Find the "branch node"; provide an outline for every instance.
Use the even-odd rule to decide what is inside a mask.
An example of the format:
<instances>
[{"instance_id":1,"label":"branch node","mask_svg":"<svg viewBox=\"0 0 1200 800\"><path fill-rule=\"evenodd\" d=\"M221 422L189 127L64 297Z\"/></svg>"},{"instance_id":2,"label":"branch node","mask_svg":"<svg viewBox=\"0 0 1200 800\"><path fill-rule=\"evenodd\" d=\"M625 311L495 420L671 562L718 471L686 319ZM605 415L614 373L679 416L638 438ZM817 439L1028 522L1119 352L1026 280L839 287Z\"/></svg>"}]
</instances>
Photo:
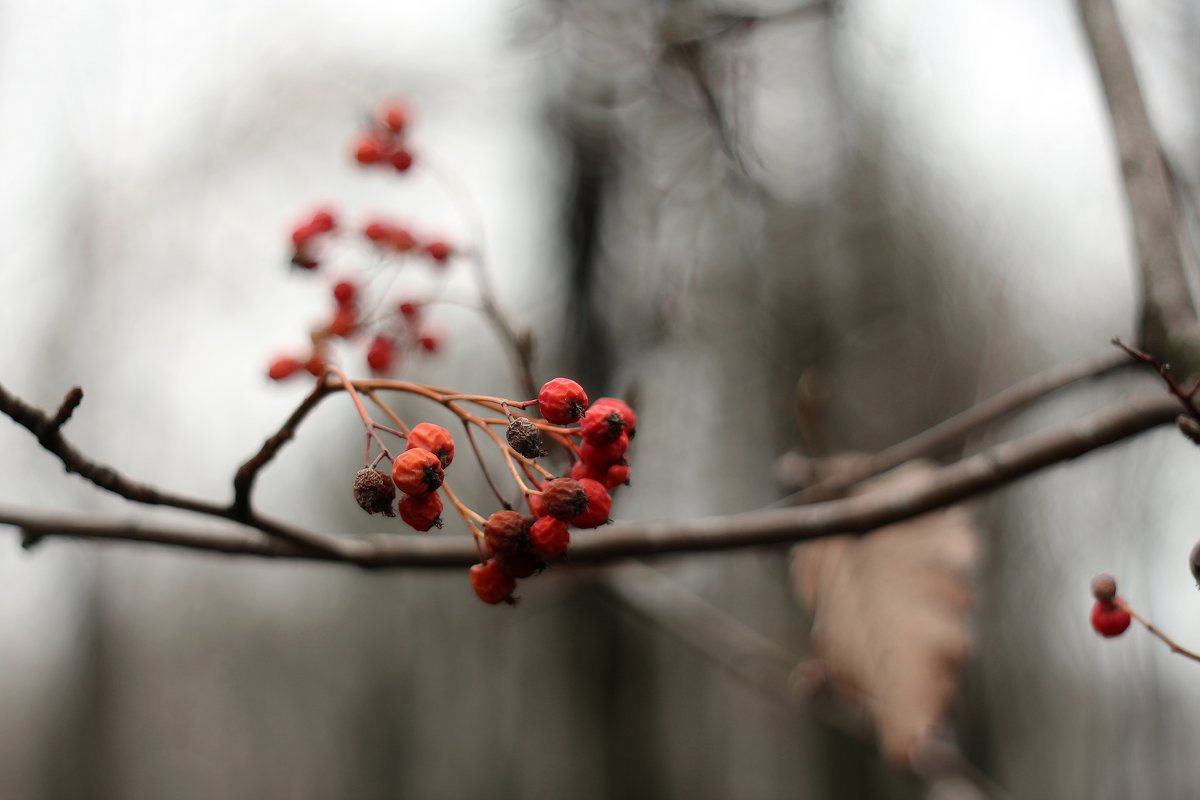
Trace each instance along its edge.
<instances>
[{"instance_id":1,"label":"branch node","mask_svg":"<svg viewBox=\"0 0 1200 800\"><path fill-rule=\"evenodd\" d=\"M27 551L32 551L45 537L44 533L27 528L21 528L21 547Z\"/></svg>"},{"instance_id":2,"label":"branch node","mask_svg":"<svg viewBox=\"0 0 1200 800\"><path fill-rule=\"evenodd\" d=\"M58 409L50 422L50 428L55 431L61 428L71 417L80 404L83 398L83 392L80 386L73 386L66 394Z\"/></svg>"}]
</instances>

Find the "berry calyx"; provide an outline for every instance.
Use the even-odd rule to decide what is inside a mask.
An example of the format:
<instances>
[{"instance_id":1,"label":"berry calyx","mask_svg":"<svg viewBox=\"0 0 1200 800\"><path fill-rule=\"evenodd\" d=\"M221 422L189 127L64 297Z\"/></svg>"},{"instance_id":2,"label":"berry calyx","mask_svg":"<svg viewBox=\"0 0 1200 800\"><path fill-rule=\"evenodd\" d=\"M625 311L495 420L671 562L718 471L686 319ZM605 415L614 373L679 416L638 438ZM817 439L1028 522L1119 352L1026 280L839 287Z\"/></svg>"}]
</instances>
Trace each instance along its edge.
<instances>
[{"instance_id":1,"label":"berry calyx","mask_svg":"<svg viewBox=\"0 0 1200 800\"><path fill-rule=\"evenodd\" d=\"M455 448L452 436L445 428L438 425L426 422L414 426L409 433L406 449L421 448L430 452L437 456L444 470L453 460Z\"/></svg>"},{"instance_id":2,"label":"berry calyx","mask_svg":"<svg viewBox=\"0 0 1200 800\"><path fill-rule=\"evenodd\" d=\"M469 578L476 595L484 602L490 604L497 604L501 602L513 602L512 595L516 588L516 580L504 570L496 559L491 559L485 564L474 564L469 571Z\"/></svg>"},{"instance_id":3,"label":"berry calyx","mask_svg":"<svg viewBox=\"0 0 1200 800\"><path fill-rule=\"evenodd\" d=\"M395 485L389 476L367 466L356 473L353 485L353 495L356 502L360 507L369 514L381 513L388 517L395 516L392 507L396 492Z\"/></svg>"},{"instance_id":4,"label":"berry calyx","mask_svg":"<svg viewBox=\"0 0 1200 800\"><path fill-rule=\"evenodd\" d=\"M552 380L543 385L538 395L539 410L543 418L552 424L559 425L570 424L580 419L584 414L588 405L587 395L579 384L572 380L560 377Z\"/></svg>"},{"instance_id":5,"label":"berry calyx","mask_svg":"<svg viewBox=\"0 0 1200 800\"><path fill-rule=\"evenodd\" d=\"M579 485L585 490L587 497L587 507L584 512L570 520L571 526L582 529L595 528L608 522L612 503L611 496L605 487L596 480L585 478L578 481Z\"/></svg>"},{"instance_id":6,"label":"berry calyx","mask_svg":"<svg viewBox=\"0 0 1200 800\"><path fill-rule=\"evenodd\" d=\"M1123 601L1117 596L1117 602L1112 602L1097 600L1093 607L1091 614L1091 624L1095 631L1106 638L1119 636L1128 628L1131 622L1131 615L1117 603Z\"/></svg>"},{"instance_id":7,"label":"berry calyx","mask_svg":"<svg viewBox=\"0 0 1200 800\"><path fill-rule=\"evenodd\" d=\"M418 448L413 448L398 455L393 462L392 478L397 488L409 495L417 495L435 492L443 483L444 473L440 459L430 451Z\"/></svg>"},{"instance_id":8,"label":"berry calyx","mask_svg":"<svg viewBox=\"0 0 1200 800\"><path fill-rule=\"evenodd\" d=\"M568 477L550 480L543 486L541 507L544 514L554 518L566 521L571 521L588 509L588 495L583 486L574 479Z\"/></svg>"},{"instance_id":9,"label":"berry calyx","mask_svg":"<svg viewBox=\"0 0 1200 800\"><path fill-rule=\"evenodd\" d=\"M543 516L537 519L530 528L529 534L533 549L536 553L544 558L557 558L563 555L568 548L570 539L568 524L562 520L547 516Z\"/></svg>"},{"instance_id":10,"label":"berry calyx","mask_svg":"<svg viewBox=\"0 0 1200 800\"><path fill-rule=\"evenodd\" d=\"M633 409L624 401L617 398L608 397L604 397L595 401L594 405L598 406L602 404L610 407L614 409L620 414L625 425L625 430L632 439L635 435L637 421L637 417Z\"/></svg>"},{"instance_id":11,"label":"berry calyx","mask_svg":"<svg viewBox=\"0 0 1200 800\"><path fill-rule=\"evenodd\" d=\"M432 527L442 528L441 516L444 505L436 491L421 495L405 495L398 504L399 515L404 522L419 532L428 532Z\"/></svg>"}]
</instances>

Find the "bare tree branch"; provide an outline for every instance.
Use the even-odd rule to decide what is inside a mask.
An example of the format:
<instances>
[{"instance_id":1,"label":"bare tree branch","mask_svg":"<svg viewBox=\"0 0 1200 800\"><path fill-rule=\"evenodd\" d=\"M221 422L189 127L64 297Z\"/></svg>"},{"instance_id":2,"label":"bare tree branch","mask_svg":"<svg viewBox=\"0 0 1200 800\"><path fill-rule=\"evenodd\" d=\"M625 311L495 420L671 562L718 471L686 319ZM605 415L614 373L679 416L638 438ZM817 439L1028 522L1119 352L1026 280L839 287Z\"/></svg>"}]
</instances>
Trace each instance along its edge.
<instances>
[{"instance_id":1,"label":"bare tree branch","mask_svg":"<svg viewBox=\"0 0 1200 800\"><path fill-rule=\"evenodd\" d=\"M1161 151L1160 143L1151 123L1113 0L1079 0L1080 15L1093 53L1110 112L1133 228L1137 260L1142 283L1141 345L1181 368L1185 378L1200 371L1200 326L1185 274L1182 242L1173 184Z\"/></svg>"},{"instance_id":2,"label":"bare tree branch","mask_svg":"<svg viewBox=\"0 0 1200 800\"><path fill-rule=\"evenodd\" d=\"M793 508L762 510L743 514L677 521L619 522L602 531L577 533L569 554L572 563L604 562L622 558L782 544L841 533L862 533L993 490L1048 466L1077 457L1174 420L1180 407L1171 396L1138 396L1062 426L999 445L936 471L919 487L874 490L857 496ZM265 540L252 534L224 531L201 535L132 526L127 522L98 522L91 518L40 517L0 509L0 521L36 533L38 538L56 535L98 539L123 539L245 555L347 561L364 567L463 566L477 562L478 555L471 537L380 534L357 537L316 536L336 543L336 553L294 543ZM230 518L227 507L201 505L209 515Z\"/></svg>"}]
</instances>

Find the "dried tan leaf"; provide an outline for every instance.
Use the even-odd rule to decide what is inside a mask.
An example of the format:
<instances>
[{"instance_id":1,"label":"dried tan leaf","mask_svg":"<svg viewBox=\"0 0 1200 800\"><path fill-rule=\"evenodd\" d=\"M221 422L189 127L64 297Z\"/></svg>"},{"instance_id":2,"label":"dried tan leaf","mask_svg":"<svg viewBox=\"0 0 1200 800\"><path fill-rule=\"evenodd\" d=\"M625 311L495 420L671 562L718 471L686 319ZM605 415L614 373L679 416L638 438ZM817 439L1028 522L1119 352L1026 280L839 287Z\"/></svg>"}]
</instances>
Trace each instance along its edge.
<instances>
[{"instance_id":1,"label":"dried tan leaf","mask_svg":"<svg viewBox=\"0 0 1200 800\"><path fill-rule=\"evenodd\" d=\"M828 538L795 547L792 568L793 587L813 617L811 652L829 686L848 698L863 703L877 727L883 753L896 763L906 765L940 722L956 692L960 669L971 645L970 610L973 599L973 573L979 557L979 536L969 513L958 505L875 531L867 535ZM862 489L921 485L935 469L927 463L912 463L885 476Z\"/></svg>"}]
</instances>

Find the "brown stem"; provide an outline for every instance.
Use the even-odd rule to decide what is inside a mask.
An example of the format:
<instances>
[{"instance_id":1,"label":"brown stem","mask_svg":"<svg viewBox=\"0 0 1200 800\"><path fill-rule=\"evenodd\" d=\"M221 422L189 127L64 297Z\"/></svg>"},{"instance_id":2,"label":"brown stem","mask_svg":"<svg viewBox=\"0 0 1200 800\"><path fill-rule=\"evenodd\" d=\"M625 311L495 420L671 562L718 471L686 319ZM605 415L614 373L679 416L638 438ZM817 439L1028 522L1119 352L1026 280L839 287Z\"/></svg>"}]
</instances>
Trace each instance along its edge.
<instances>
[{"instance_id":1,"label":"brown stem","mask_svg":"<svg viewBox=\"0 0 1200 800\"><path fill-rule=\"evenodd\" d=\"M1141 624L1153 635L1165 643L1172 653L1178 654L1195 661L1200 662L1200 654L1180 645L1159 629L1122 599L1118 598L1114 603L1122 608Z\"/></svg>"},{"instance_id":2,"label":"brown stem","mask_svg":"<svg viewBox=\"0 0 1200 800\"><path fill-rule=\"evenodd\" d=\"M569 557L573 563L600 562L622 558L781 544L842 533L862 533L937 509L995 489L1048 466L1069 460L1172 421L1178 412L1174 399L1162 396L1142 396L1126 400L1097 413L1053 429L1001 444L934 472L928 481L916 487L880 488L851 497L799 507L756 511L744 514L675 521L616 523L600 531L582 533L573 540ZM161 530L132 529L127 523L39 517L0 511L0 522L38 530L42 536L63 535L84 538L128 539L249 555L349 561L363 567L442 566L467 566L478 561L474 546L466 537L425 537L413 535L382 534L359 537L327 537L339 545L340 553L333 554L225 531L211 534L204 540L164 537Z\"/></svg>"}]
</instances>

